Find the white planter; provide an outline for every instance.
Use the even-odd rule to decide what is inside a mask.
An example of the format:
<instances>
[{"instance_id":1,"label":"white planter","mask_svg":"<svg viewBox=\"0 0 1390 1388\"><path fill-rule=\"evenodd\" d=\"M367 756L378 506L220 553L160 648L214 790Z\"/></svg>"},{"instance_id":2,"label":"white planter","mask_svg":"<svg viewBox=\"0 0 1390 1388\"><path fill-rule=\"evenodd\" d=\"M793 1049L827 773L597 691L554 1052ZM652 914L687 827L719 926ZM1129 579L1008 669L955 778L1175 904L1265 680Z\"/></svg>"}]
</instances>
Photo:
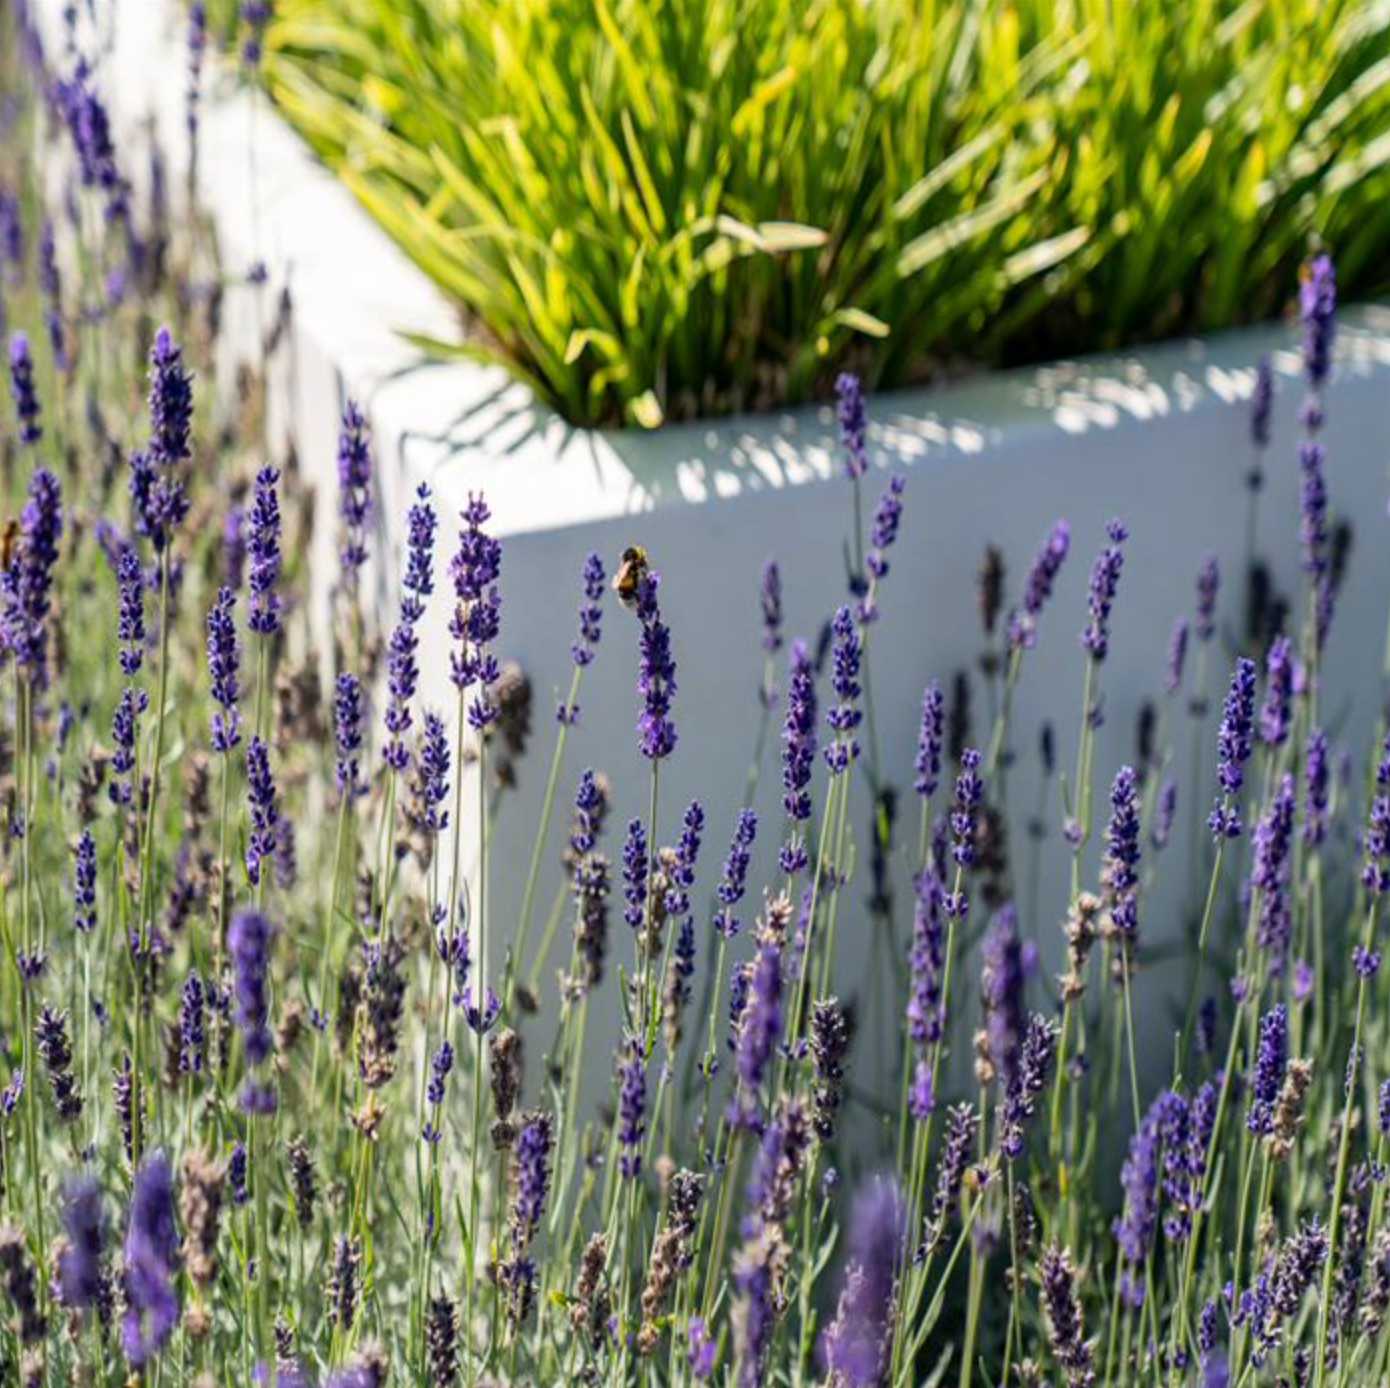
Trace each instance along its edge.
<instances>
[{"instance_id":1,"label":"white planter","mask_svg":"<svg viewBox=\"0 0 1390 1388\"><path fill-rule=\"evenodd\" d=\"M700 891L712 889L739 803L758 716L760 567L770 554L782 564L788 632L812 636L843 595L842 547L851 512L826 407L622 435L572 431L497 370L422 363L401 331L453 334L453 311L263 102L216 75L203 104L202 195L230 270L265 260L273 285L289 282L295 305L289 360L275 393L277 427L292 431L325 518L334 510L336 421L344 398L361 400L372 422L381 475L376 552L398 574L405 507L418 482L429 482L443 517L441 552L452 553L452 518L471 490L484 491L505 544L502 648L532 677L537 724L518 792L507 797L494 840L488 914L495 941L513 930L553 732L549 712L568 680L582 561L596 549L610 568L625 543L640 542L654 555L679 666L678 749L661 774L661 838L674 838L684 802L698 796L709 814ZM1221 610L1228 630L1240 620L1250 391L1259 354L1273 353L1279 386L1261 527L1281 590L1299 595L1296 335L1279 326L894 394L872 402L870 508L892 467L907 473L906 510L871 647L873 688L884 763L904 794L904 840L912 840L911 763L923 684L972 665L980 648L973 581L987 540L1009 556L1011 597L1052 521L1069 518L1074 548L1022 675L1010 786L1015 824L1031 815L1037 794L1037 730L1044 719L1056 726L1059 765L1072 765L1079 714L1086 577L1109 517L1122 516L1132 531L1102 683L1105 715L1095 760L1098 815L1116 767L1132 755L1137 708L1159 690L1171 623L1192 606L1194 577L1205 555L1217 554L1227 580ZM1332 509L1355 522L1356 546L1329 652L1330 724L1359 751L1378 705L1390 570L1386 507L1390 427L1390 310L1363 307L1344 314L1326 432ZM603 767L618 789L607 845L616 859L627 818L645 811L648 772L636 749L635 620L610 602L600 652L587 678L547 857L553 866L580 768ZM174 171L185 161L183 9L172 0L119 0L115 51L101 83L123 132L153 116ZM1192 888L1180 858L1193 814L1205 818L1213 797L1209 749L1199 785L1189 784L1189 720L1179 734L1180 817L1160 889L1147 899L1144 938L1173 940ZM1066 867L1055 800L1046 806L1052 839L1038 897L1023 910L1051 966L1060 955ZM867 845L861 837L860 865L841 916L841 987L868 1002ZM426 701L449 707L446 579L430 611L423 647ZM774 740L757 802L762 822L750 899L768 882L780 825ZM334 568L335 535L326 523L315 538L314 581L321 600ZM1215 712L1229 672L1230 650L1217 651L1210 688ZM62 0L39 0L38 12L56 35ZM230 327L249 346L251 315L243 301ZM612 959L631 956L616 909ZM392 582L378 581L383 622L394 610ZM977 739L988 735L982 690L977 683ZM552 871L540 896L543 915L559 875ZM616 1035L616 1004L607 1010L606 1040ZM607 1064L601 1041L590 1052L599 1071ZM901 899L908 879L901 861L894 870ZM1167 1046L1156 1040L1155 1065L1167 1066Z\"/></svg>"}]
</instances>

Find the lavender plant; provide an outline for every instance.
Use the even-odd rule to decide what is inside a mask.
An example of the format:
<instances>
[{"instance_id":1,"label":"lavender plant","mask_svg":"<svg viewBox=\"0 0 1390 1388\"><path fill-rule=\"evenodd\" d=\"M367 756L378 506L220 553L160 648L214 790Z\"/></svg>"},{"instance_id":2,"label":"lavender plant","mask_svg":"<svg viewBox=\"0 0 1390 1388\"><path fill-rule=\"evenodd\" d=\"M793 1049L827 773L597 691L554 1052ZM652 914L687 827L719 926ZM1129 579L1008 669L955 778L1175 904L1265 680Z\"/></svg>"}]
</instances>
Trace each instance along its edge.
<instances>
[{"instance_id":1,"label":"lavender plant","mask_svg":"<svg viewBox=\"0 0 1390 1388\"><path fill-rule=\"evenodd\" d=\"M874 478L872 405L855 381L842 384L850 590L827 616L825 650L784 630L791 594L773 561L750 593L745 638L766 668L744 699L756 756L720 804L679 806L682 631L665 602L676 579L616 554L632 606L615 604L601 555L582 564L571 674L543 776L508 743L506 556L484 498L413 497L391 632L380 632L360 581L380 500L363 410L344 412L338 505L317 507L340 559L332 649L316 651L301 564L311 514L290 457L266 457L258 418L217 429L206 384L218 342L205 248L169 238L163 279L139 258L158 231L125 177L91 66L62 54L54 82L27 43L0 52L16 89L51 97L77 158L71 220L6 200L12 352L1 613L0 1027L0 1363L14 1384L372 1385L717 1384L897 1388L943 1380L998 1385L1381 1384L1390 1372L1389 1049L1381 916L1390 881L1390 743L1382 729L1358 778L1320 657L1337 610L1331 478L1322 428L1337 314L1331 261L1314 261L1301 295L1307 387L1299 457L1272 452L1274 397L1261 383L1253 428L1261 472L1299 468L1305 602L1257 645L1238 649L1219 716L1204 709L1206 662L1226 658L1218 570L1203 566L1194 613L1180 615L1140 757L1102 768L1097 737L1112 636L1125 621L1126 527L1074 538L1097 548L1081 624L1074 773L1061 782L1051 728L1039 738L1050 798L1013 834L1006 774L1027 710L1030 652L1045 644L1074 530L1056 521L1011 603L1002 553L985 565L993 720L978 738L936 680L926 687L916 745L877 744L868 656L879 617L902 600L888 554L914 504L911 480L889 480L861 536L857 492ZM567 762L585 674L599 660L628 666L646 813L614 829L608 776ZM855 1048L865 1003L836 943L870 915L895 937L901 1043L878 1069ZM1161 873L1191 889L1189 1005L1135 1019L1160 949L1148 924ZM529 861L494 858L492 778L505 757L546 787ZM458 536L449 568L450 707L429 707L419 665L441 524ZM1067 899L1049 903L1007 857L1012 842L1065 856ZM63 307L53 236L71 236L85 313L61 335L32 328ZM910 777L920 824L905 844L882 832L883 788ZM36 184L32 139L0 149L0 183ZM525 872L519 920L499 918L488 874ZM852 888L861 871L912 883L864 910ZM1202 747L1180 797L1171 770L1188 734ZM616 1052L594 1057L600 1011L618 1020ZM596 1107L579 1080L598 1063L612 1079ZM774 815L753 809L762 775L779 777ZM1184 815L1198 840L1187 862L1168 843ZM866 802L877 866L855 854ZM245 7L246 42L258 43L265 6ZM764 768L763 737L781 727L778 765Z\"/></svg>"}]
</instances>

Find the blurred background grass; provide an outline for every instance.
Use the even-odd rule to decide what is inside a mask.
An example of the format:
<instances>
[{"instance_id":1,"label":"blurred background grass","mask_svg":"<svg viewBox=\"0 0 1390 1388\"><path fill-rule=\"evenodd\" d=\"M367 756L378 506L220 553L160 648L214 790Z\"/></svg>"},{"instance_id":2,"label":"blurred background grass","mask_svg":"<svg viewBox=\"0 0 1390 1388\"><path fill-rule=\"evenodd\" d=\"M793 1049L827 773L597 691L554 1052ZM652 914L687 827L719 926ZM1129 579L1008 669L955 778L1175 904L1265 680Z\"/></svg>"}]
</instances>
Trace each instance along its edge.
<instances>
[{"instance_id":1,"label":"blurred background grass","mask_svg":"<svg viewBox=\"0 0 1390 1388\"><path fill-rule=\"evenodd\" d=\"M266 80L275 103L461 310L460 338L433 348L502 360L574 424L654 426L667 419L766 408L823 394L837 370L854 367L876 388L992 365L1119 346L1276 315L1310 245L1332 243L1348 297L1390 289L1390 4L1382 0L391 0L279 0L267 44ZM216 0L212 24L235 41L236 0Z\"/></svg>"}]
</instances>

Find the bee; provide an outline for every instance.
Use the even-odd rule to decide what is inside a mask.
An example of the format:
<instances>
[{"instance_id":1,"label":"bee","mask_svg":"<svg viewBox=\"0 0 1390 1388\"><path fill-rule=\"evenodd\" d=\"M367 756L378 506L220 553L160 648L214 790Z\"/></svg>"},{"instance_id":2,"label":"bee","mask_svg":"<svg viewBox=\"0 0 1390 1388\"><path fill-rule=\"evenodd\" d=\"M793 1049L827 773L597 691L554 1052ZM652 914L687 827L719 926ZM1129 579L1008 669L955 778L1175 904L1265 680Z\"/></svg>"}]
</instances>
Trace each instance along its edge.
<instances>
[{"instance_id":1,"label":"bee","mask_svg":"<svg viewBox=\"0 0 1390 1388\"><path fill-rule=\"evenodd\" d=\"M638 588L649 569L649 558L646 550L640 546L633 545L625 548L622 553L618 569L612 581L613 590L625 607L632 608L636 605Z\"/></svg>"},{"instance_id":2,"label":"bee","mask_svg":"<svg viewBox=\"0 0 1390 1388\"><path fill-rule=\"evenodd\" d=\"M0 532L0 570L8 570L19 549L21 537L21 529L19 520L11 517Z\"/></svg>"}]
</instances>

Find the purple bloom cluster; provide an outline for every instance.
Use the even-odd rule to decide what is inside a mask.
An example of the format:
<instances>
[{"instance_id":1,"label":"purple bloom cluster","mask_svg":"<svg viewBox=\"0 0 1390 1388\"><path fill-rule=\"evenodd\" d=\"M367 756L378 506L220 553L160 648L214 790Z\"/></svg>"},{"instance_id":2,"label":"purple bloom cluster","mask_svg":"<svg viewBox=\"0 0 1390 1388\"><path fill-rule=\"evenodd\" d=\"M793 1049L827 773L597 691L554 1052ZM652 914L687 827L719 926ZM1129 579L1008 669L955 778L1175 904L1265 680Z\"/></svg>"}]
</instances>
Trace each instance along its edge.
<instances>
[{"instance_id":1,"label":"purple bloom cluster","mask_svg":"<svg viewBox=\"0 0 1390 1388\"><path fill-rule=\"evenodd\" d=\"M1081 638L1083 646L1093 661L1100 662L1106 658L1109 648L1109 621L1124 560L1123 545L1129 534L1121 522L1112 519L1107 525L1106 530L1109 543L1103 548L1092 569L1088 592L1088 606L1089 620Z\"/></svg>"},{"instance_id":2,"label":"purple bloom cluster","mask_svg":"<svg viewBox=\"0 0 1390 1388\"><path fill-rule=\"evenodd\" d=\"M1260 738L1267 746L1278 746L1287 741L1292 721L1292 700L1294 688L1294 657L1292 644L1288 637L1280 635L1272 641L1267 655L1266 672L1266 693L1260 711L1259 726Z\"/></svg>"},{"instance_id":3,"label":"purple bloom cluster","mask_svg":"<svg viewBox=\"0 0 1390 1388\"><path fill-rule=\"evenodd\" d=\"M642 1170L642 1145L646 1130L646 1082L644 1058L640 1039L632 1035L625 1043L619 1070L619 1122L620 1170L624 1179L638 1179Z\"/></svg>"},{"instance_id":4,"label":"purple bloom cluster","mask_svg":"<svg viewBox=\"0 0 1390 1388\"><path fill-rule=\"evenodd\" d=\"M1257 673L1254 662L1241 656L1237 661L1225 701L1218 736L1218 777L1221 795L1209 819L1210 830L1216 838L1236 838L1242 834L1241 814L1237 801L1244 784L1244 768L1251 754L1254 728Z\"/></svg>"},{"instance_id":5,"label":"purple bloom cluster","mask_svg":"<svg viewBox=\"0 0 1390 1388\"><path fill-rule=\"evenodd\" d=\"M144 577L138 558L132 548L122 551L118 564L118 609L117 638L121 645L119 660L121 670L127 678L133 679L140 671L143 661L146 632L144 618Z\"/></svg>"},{"instance_id":6,"label":"purple bloom cluster","mask_svg":"<svg viewBox=\"0 0 1390 1388\"><path fill-rule=\"evenodd\" d=\"M826 713L826 722L836 735L834 741L824 749L825 760L833 776L842 773L860 752L857 740L853 735L863 716L857 704L861 694L860 673L862 657L862 640L859 629L849 608L843 605L838 610L832 623L833 638L831 683L838 702Z\"/></svg>"},{"instance_id":7,"label":"purple bloom cluster","mask_svg":"<svg viewBox=\"0 0 1390 1388\"><path fill-rule=\"evenodd\" d=\"M478 686L468 708L468 721L475 730L484 730L497 715L489 690L501 671L491 647L500 630L500 577L502 553L501 544L482 529L492 516L483 498L470 494L462 519L457 551L450 567L456 603L448 631L459 646L451 655L451 678L459 693Z\"/></svg>"},{"instance_id":8,"label":"purple bloom cluster","mask_svg":"<svg viewBox=\"0 0 1390 1388\"><path fill-rule=\"evenodd\" d=\"M984 1012L986 1050L1003 1093L1008 1094L1017 1084L1025 1023L1023 1001L1025 978L1022 949L1017 927L1017 913L1011 905L1000 909L985 936L981 977L981 995Z\"/></svg>"},{"instance_id":9,"label":"purple bloom cluster","mask_svg":"<svg viewBox=\"0 0 1390 1388\"><path fill-rule=\"evenodd\" d=\"M1305 783L1305 816L1303 832L1304 841L1310 846L1318 846L1324 842L1328 831L1330 800L1330 763L1328 738L1320 728L1310 730L1306 748L1304 775Z\"/></svg>"},{"instance_id":10,"label":"purple bloom cluster","mask_svg":"<svg viewBox=\"0 0 1390 1388\"><path fill-rule=\"evenodd\" d=\"M142 1368L167 1345L179 1320L179 1306L174 1284L178 1255L178 1238L175 1224L172 1174L167 1157L158 1150L146 1158L135 1175L124 1252L124 1278L127 1307L122 1326L122 1344L127 1358L134 1369Z\"/></svg>"},{"instance_id":11,"label":"purple bloom cluster","mask_svg":"<svg viewBox=\"0 0 1390 1388\"><path fill-rule=\"evenodd\" d=\"M737 1060L739 1080L748 1097L756 1094L762 1083L780 1037L783 1023L782 1004L783 986L781 952L777 944L765 939L760 946L749 975L747 996L739 1022Z\"/></svg>"},{"instance_id":12,"label":"purple bloom cluster","mask_svg":"<svg viewBox=\"0 0 1390 1388\"><path fill-rule=\"evenodd\" d=\"M888 574L889 566L887 554L897 538L903 507L902 496L905 489L905 478L897 473L890 480L876 508L871 525L868 552L865 559L865 567L875 586ZM870 589L860 602L857 613L860 623L867 625L877 618L877 609Z\"/></svg>"},{"instance_id":13,"label":"purple bloom cluster","mask_svg":"<svg viewBox=\"0 0 1390 1388\"><path fill-rule=\"evenodd\" d=\"M1336 331L1337 291L1337 277L1332 259L1325 253L1315 256L1302 270L1299 298L1304 372L1311 389L1317 390L1324 384L1330 371Z\"/></svg>"},{"instance_id":14,"label":"purple bloom cluster","mask_svg":"<svg viewBox=\"0 0 1390 1388\"><path fill-rule=\"evenodd\" d=\"M404 577L399 619L389 640L387 651L387 679L388 701L384 722L388 736L383 756L388 766L398 773L409 765L409 753L405 740L413 721L411 706L419 680L417 626L433 589L433 551L437 518L429 499L429 489L422 483L409 513L407 537L407 565Z\"/></svg>"},{"instance_id":15,"label":"purple bloom cluster","mask_svg":"<svg viewBox=\"0 0 1390 1388\"><path fill-rule=\"evenodd\" d=\"M639 931L644 924L649 886L648 846L646 832L640 819L634 818L629 824L623 854L622 870L625 903L624 920L633 931Z\"/></svg>"},{"instance_id":16,"label":"purple bloom cluster","mask_svg":"<svg viewBox=\"0 0 1390 1388\"><path fill-rule=\"evenodd\" d=\"M371 512L373 463L366 419L354 401L348 401L343 411L338 448L339 503L343 532L343 543L340 559L344 581L351 585L366 561L368 553L366 531Z\"/></svg>"},{"instance_id":17,"label":"purple bloom cluster","mask_svg":"<svg viewBox=\"0 0 1390 1388\"><path fill-rule=\"evenodd\" d=\"M1281 974L1292 933L1292 907L1289 898L1289 875L1296 803L1295 783L1292 774L1285 773L1265 814L1261 817L1254 834L1254 853L1250 879L1252 891L1259 891L1257 940L1260 947L1269 953L1274 974Z\"/></svg>"},{"instance_id":18,"label":"purple bloom cluster","mask_svg":"<svg viewBox=\"0 0 1390 1388\"><path fill-rule=\"evenodd\" d=\"M234 618L235 597L231 588L223 587L206 620L207 640L206 646L212 697L221 710L213 712L211 720L211 743L215 752L226 755L241 741L241 718L238 710L240 645Z\"/></svg>"},{"instance_id":19,"label":"purple bloom cluster","mask_svg":"<svg viewBox=\"0 0 1390 1388\"><path fill-rule=\"evenodd\" d=\"M53 572L57 562L64 523L61 487L55 475L46 468L38 468L30 479L28 499L20 515L20 542L0 578L0 645L12 654L18 667L36 688L45 688L48 676L48 641L47 622L52 606Z\"/></svg>"},{"instance_id":20,"label":"purple bloom cluster","mask_svg":"<svg viewBox=\"0 0 1390 1388\"><path fill-rule=\"evenodd\" d=\"M1269 357L1262 355L1257 363L1256 376L1251 398L1250 426L1252 442L1257 450L1263 450L1269 446L1273 406L1274 386L1273 370ZM1252 485L1259 486L1257 480ZM1254 476L1258 479L1258 470Z\"/></svg>"},{"instance_id":21,"label":"purple bloom cluster","mask_svg":"<svg viewBox=\"0 0 1390 1388\"><path fill-rule=\"evenodd\" d=\"M252 886L260 885L263 863L274 857L278 842L279 808L277 791L270 765L267 744L258 736L253 736L248 745L246 759L248 794L251 812L251 823L245 854L247 877Z\"/></svg>"},{"instance_id":22,"label":"purple bloom cluster","mask_svg":"<svg viewBox=\"0 0 1390 1388\"><path fill-rule=\"evenodd\" d=\"M1071 538L1070 528L1066 520L1058 520L1035 558L1027 576L1021 606L1010 614L1008 625L1009 644L1016 650L1030 649L1035 645L1038 620L1052 593L1057 577L1069 553Z\"/></svg>"},{"instance_id":23,"label":"purple bloom cluster","mask_svg":"<svg viewBox=\"0 0 1390 1388\"><path fill-rule=\"evenodd\" d=\"M1280 1003L1267 1010L1261 1018L1254 1071L1251 1080L1251 1101L1247 1119L1248 1130L1257 1136L1268 1135L1273 1129L1275 1109L1288 1063L1288 1014L1286 1005Z\"/></svg>"},{"instance_id":24,"label":"purple bloom cluster","mask_svg":"<svg viewBox=\"0 0 1390 1388\"><path fill-rule=\"evenodd\" d=\"M1130 1139L1127 1158L1120 1173L1124 1199L1122 1212L1115 1222L1114 1230L1124 1266L1121 1282L1122 1293L1132 1307L1143 1305L1144 1293L1143 1269L1152 1246L1158 1222L1161 1130L1162 1115L1157 1100Z\"/></svg>"},{"instance_id":25,"label":"purple bloom cluster","mask_svg":"<svg viewBox=\"0 0 1390 1388\"><path fill-rule=\"evenodd\" d=\"M918 876L910 958L910 988L906 1014L910 1037L918 1048L940 1041L943 1033L943 990L945 958L944 890L933 868L929 866Z\"/></svg>"},{"instance_id":26,"label":"purple bloom cluster","mask_svg":"<svg viewBox=\"0 0 1390 1388\"><path fill-rule=\"evenodd\" d=\"M945 699L939 684L933 680L924 691L914 770L914 791L928 800L933 796L940 780L944 732Z\"/></svg>"},{"instance_id":27,"label":"purple bloom cluster","mask_svg":"<svg viewBox=\"0 0 1390 1388\"><path fill-rule=\"evenodd\" d=\"M1197 578L1197 599L1195 621L1195 628L1198 639L1204 643L1209 642L1215 633L1215 617L1220 588L1220 571L1216 556L1210 555L1204 561Z\"/></svg>"},{"instance_id":28,"label":"purple bloom cluster","mask_svg":"<svg viewBox=\"0 0 1390 1388\"><path fill-rule=\"evenodd\" d=\"M874 1388L884 1380L892 1345L892 1319L896 1278L905 1232L905 1204L894 1182L877 1179L857 1195L850 1213L848 1254L836 1315L821 1339L822 1364L831 1382L848 1388Z\"/></svg>"},{"instance_id":29,"label":"purple bloom cluster","mask_svg":"<svg viewBox=\"0 0 1390 1388\"><path fill-rule=\"evenodd\" d=\"M582 571L583 601L579 610L579 634L571 648L573 663L580 668L592 663L601 637L602 601L606 580L605 570L600 555L591 552L586 559Z\"/></svg>"},{"instance_id":30,"label":"purple bloom cluster","mask_svg":"<svg viewBox=\"0 0 1390 1388\"><path fill-rule=\"evenodd\" d=\"M726 939L731 939L738 933L739 923L733 909L743 899L751 857L751 852L757 830L757 818L753 811L745 808L740 811L735 829L716 894L720 904L714 918L714 928Z\"/></svg>"},{"instance_id":31,"label":"purple bloom cluster","mask_svg":"<svg viewBox=\"0 0 1390 1388\"><path fill-rule=\"evenodd\" d=\"M1133 767L1122 766L1116 775L1111 792L1111 818L1107 830L1103 878L1110 915L1121 951L1120 959L1126 969L1131 965L1138 934L1138 900L1140 845L1140 823L1138 803L1138 779Z\"/></svg>"},{"instance_id":32,"label":"purple bloom cluster","mask_svg":"<svg viewBox=\"0 0 1390 1388\"><path fill-rule=\"evenodd\" d=\"M790 654L788 692L782 737L782 806L792 826L791 837L780 853L780 867L790 876L806 866L806 851L797 827L810 819L812 808L809 786L815 762L817 709L814 668L810 651L805 642L798 640L792 643Z\"/></svg>"},{"instance_id":33,"label":"purple bloom cluster","mask_svg":"<svg viewBox=\"0 0 1390 1388\"><path fill-rule=\"evenodd\" d=\"M638 692L643 704L637 727L641 753L650 760L658 761L670 755L676 746L677 732L671 713L676 687L676 665L671 648L670 632L662 617L658 600L660 577L656 572L647 572L637 583L636 610L640 626Z\"/></svg>"},{"instance_id":34,"label":"purple bloom cluster","mask_svg":"<svg viewBox=\"0 0 1390 1388\"><path fill-rule=\"evenodd\" d=\"M1375 791L1372 799L1364 841L1365 862L1362 873L1362 881L1368 891L1378 897L1390 892L1390 734L1387 734L1381 758L1377 767Z\"/></svg>"},{"instance_id":35,"label":"purple bloom cluster","mask_svg":"<svg viewBox=\"0 0 1390 1388\"><path fill-rule=\"evenodd\" d=\"M1189 639L1189 625L1186 619L1180 619L1174 625L1169 641L1166 654L1164 689L1170 697L1178 693L1182 684Z\"/></svg>"},{"instance_id":36,"label":"purple bloom cluster","mask_svg":"<svg viewBox=\"0 0 1390 1388\"><path fill-rule=\"evenodd\" d=\"M248 625L251 631L263 636L273 636L281 630L281 599L277 589L281 570L281 520L277 490L280 474L278 469L268 465L258 471L255 481L253 502L249 518L248 550L250 563L249 574L250 599Z\"/></svg>"},{"instance_id":37,"label":"purple bloom cluster","mask_svg":"<svg viewBox=\"0 0 1390 1388\"><path fill-rule=\"evenodd\" d=\"M74 889L74 926L81 934L90 934L96 927L96 888L97 866L95 841L89 828L84 829L79 837L75 852Z\"/></svg>"},{"instance_id":38,"label":"purple bloom cluster","mask_svg":"<svg viewBox=\"0 0 1390 1388\"><path fill-rule=\"evenodd\" d=\"M984 783L979 773L982 757L977 749L967 747L961 755L960 769L955 782L954 804L950 817L950 828L953 840L952 856L959 867L968 868L974 864L976 856L976 823L978 811L984 796Z\"/></svg>"},{"instance_id":39,"label":"purple bloom cluster","mask_svg":"<svg viewBox=\"0 0 1390 1388\"><path fill-rule=\"evenodd\" d=\"M431 710L424 714L422 737L416 762L416 775L412 786L423 825L430 833L439 834L449 827L449 815L445 806L448 798L451 761L449 738L443 720Z\"/></svg>"},{"instance_id":40,"label":"purple bloom cluster","mask_svg":"<svg viewBox=\"0 0 1390 1388\"><path fill-rule=\"evenodd\" d=\"M846 476L855 481L866 473L868 466L866 435L867 425L861 379L853 373L845 372L837 377L835 384L841 444L845 452Z\"/></svg>"},{"instance_id":41,"label":"purple bloom cluster","mask_svg":"<svg viewBox=\"0 0 1390 1388\"><path fill-rule=\"evenodd\" d=\"M62 1218L67 1241L58 1258L58 1283L63 1304L78 1311L96 1308L107 1296L107 1283L103 1264L107 1231L100 1188L95 1179L89 1176L74 1178L66 1190Z\"/></svg>"},{"instance_id":42,"label":"purple bloom cluster","mask_svg":"<svg viewBox=\"0 0 1390 1388\"><path fill-rule=\"evenodd\" d=\"M11 338L9 349L10 388L19 424L19 437L21 444L35 445L41 440L43 432L40 420L41 413L33 375L33 366L28 337L24 332L15 332Z\"/></svg>"},{"instance_id":43,"label":"purple bloom cluster","mask_svg":"<svg viewBox=\"0 0 1390 1388\"><path fill-rule=\"evenodd\" d=\"M360 759L364 705L360 681L352 674L343 671L337 678L335 686L334 721L336 754L335 781L338 794L353 800L364 791L360 776Z\"/></svg>"}]
</instances>

